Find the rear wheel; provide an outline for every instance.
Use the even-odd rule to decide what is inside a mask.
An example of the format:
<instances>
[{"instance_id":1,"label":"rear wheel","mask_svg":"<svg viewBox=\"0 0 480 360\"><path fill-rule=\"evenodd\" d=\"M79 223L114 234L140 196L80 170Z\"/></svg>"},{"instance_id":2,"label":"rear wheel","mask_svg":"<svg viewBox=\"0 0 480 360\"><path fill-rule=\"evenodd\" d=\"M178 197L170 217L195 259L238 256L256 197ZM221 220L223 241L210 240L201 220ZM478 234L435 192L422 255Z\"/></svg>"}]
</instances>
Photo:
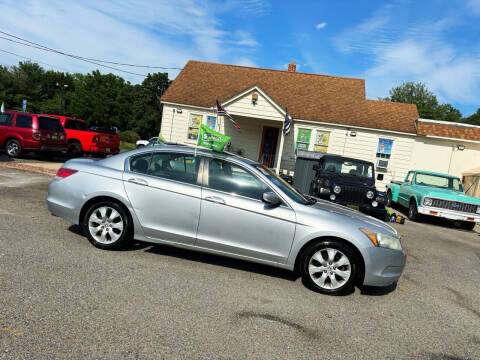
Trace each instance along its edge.
<instances>
[{"instance_id":1,"label":"rear wheel","mask_svg":"<svg viewBox=\"0 0 480 360\"><path fill-rule=\"evenodd\" d=\"M103 201L95 204L91 206L84 217L83 228L90 242L95 246L102 249L117 249L122 247L131 239L131 226L129 217L123 208L115 202L107 201Z\"/></svg>"},{"instance_id":2,"label":"rear wheel","mask_svg":"<svg viewBox=\"0 0 480 360\"><path fill-rule=\"evenodd\" d=\"M17 158L21 155L22 151L22 147L19 141L15 139L11 139L6 142L5 149L8 155L9 156L13 158Z\"/></svg>"},{"instance_id":3,"label":"rear wheel","mask_svg":"<svg viewBox=\"0 0 480 360\"><path fill-rule=\"evenodd\" d=\"M338 241L332 240L328 240L312 244L306 248L302 255L300 264L302 276L306 285L313 290L324 294L337 295L344 293L353 288L357 274L358 269L357 260L351 248Z\"/></svg>"},{"instance_id":4,"label":"rear wheel","mask_svg":"<svg viewBox=\"0 0 480 360\"><path fill-rule=\"evenodd\" d=\"M82 148L80 143L76 142L72 142L68 144L68 148L67 153L69 157L79 157L83 156L83 153Z\"/></svg>"},{"instance_id":5,"label":"rear wheel","mask_svg":"<svg viewBox=\"0 0 480 360\"><path fill-rule=\"evenodd\" d=\"M460 224L463 230L464 229L470 231L472 231L473 230L475 226L475 222L463 221Z\"/></svg>"},{"instance_id":6,"label":"rear wheel","mask_svg":"<svg viewBox=\"0 0 480 360\"><path fill-rule=\"evenodd\" d=\"M417 221L419 216L418 213L417 206L414 200L412 199L410 202L410 204L408 214L408 218L412 221Z\"/></svg>"}]
</instances>

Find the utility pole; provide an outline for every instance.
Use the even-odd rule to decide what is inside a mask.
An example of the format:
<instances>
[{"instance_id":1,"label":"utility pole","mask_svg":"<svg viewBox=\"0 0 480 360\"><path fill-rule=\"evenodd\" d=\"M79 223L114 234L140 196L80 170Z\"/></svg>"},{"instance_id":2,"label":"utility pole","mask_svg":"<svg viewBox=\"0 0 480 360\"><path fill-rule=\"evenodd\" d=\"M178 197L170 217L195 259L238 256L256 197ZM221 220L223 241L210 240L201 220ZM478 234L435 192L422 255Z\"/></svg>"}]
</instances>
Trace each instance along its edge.
<instances>
[{"instance_id":1,"label":"utility pole","mask_svg":"<svg viewBox=\"0 0 480 360\"><path fill-rule=\"evenodd\" d=\"M65 90L68 89L69 85L67 84L65 84L61 85L61 84L57 82L56 85L59 89L60 87L60 107L62 115L64 115L64 105L63 98Z\"/></svg>"}]
</instances>

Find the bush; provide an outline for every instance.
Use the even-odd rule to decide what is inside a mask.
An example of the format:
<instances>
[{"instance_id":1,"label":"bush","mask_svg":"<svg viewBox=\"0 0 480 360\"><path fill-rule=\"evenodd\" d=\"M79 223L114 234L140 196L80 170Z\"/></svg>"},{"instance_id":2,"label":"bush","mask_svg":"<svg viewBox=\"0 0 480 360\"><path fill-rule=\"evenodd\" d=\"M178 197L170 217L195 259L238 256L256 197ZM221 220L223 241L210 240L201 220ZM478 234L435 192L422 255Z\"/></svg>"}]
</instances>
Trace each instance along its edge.
<instances>
[{"instance_id":1,"label":"bush","mask_svg":"<svg viewBox=\"0 0 480 360\"><path fill-rule=\"evenodd\" d=\"M124 131L119 134L120 139L122 142L126 142L135 144L136 142L137 141L141 139L139 135L136 132L129 130L125 131Z\"/></svg>"}]
</instances>

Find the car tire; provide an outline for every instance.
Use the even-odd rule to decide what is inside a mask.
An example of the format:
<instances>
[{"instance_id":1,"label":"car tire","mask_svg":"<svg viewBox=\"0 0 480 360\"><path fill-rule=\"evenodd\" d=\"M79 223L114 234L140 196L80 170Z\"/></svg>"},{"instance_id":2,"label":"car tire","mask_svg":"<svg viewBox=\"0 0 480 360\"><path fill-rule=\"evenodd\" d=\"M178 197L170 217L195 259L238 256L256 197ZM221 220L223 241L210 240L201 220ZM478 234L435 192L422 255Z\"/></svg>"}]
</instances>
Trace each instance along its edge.
<instances>
[{"instance_id":1,"label":"car tire","mask_svg":"<svg viewBox=\"0 0 480 360\"><path fill-rule=\"evenodd\" d=\"M145 147L145 145L141 144L140 144L135 147L138 149Z\"/></svg>"},{"instance_id":2,"label":"car tire","mask_svg":"<svg viewBox=\"0 0 480 360\"><path fill-rule=\"evenodd\" d=\"M412 221L418 221L419 217L417 206L414 200L412 199L410 202L408 213L408 218Z\"/></svg>"},{"instance_id":3,"label":"car tire","mask_svg":"<svg viewBox=\"0 0 480 360\"><path fill-rule=\"evenodd\" d=\"M465 230L472 231L473 231L474 228L476 224L475 222L463 221L460 224L461 228Z\"/></svg>"},{"instance_id":4,"label":"car tire","mask_svg":"<svg viewBox=\"0 0 480 360\"><path fill-rule=\"evenodd\" d=\"M82 148L80 143L76 142L72 142L68 144L68 148L67 153L70 158L81 157L83 156L83 153Z\"/></svg>"},{"instance_id":5,"label":"car tire","mask_svg":"<svg viewBox=\"0 0 480 360\"><path fill-rule=\"evenodd\" d=\"M392 194L390 190L388 192L387 190L386 199L385 206L390 207L392 206Z\"/></svg>"},{"instance_id":6,"label":"car tire","mask_svg":"<svg viewBox=\"0 0 480 360\"><path fill-rule=\"evenodd\" d=\"M17 158L21 155L23 150L20 142L16 139L11 139L6 142L5 146L5 150L8 156L12 158Z\"/></svg>"},{"instance_id":7,"label":"car tire","mask_svg":"<svg viewBox=\"0 0 480 360\"><path fill-rule=\"evenodd\" d=\"M89 240L93 245L99 248L108 250L119 249L125 246L131 239L131 222L130 218L123 207L112 201L103 201L94 204L89 208L83 220L83 229Z\"/></svg>"},{"instance_id":8,"label":"car tire","mask_svg":"<svg viewBox=\"0 0 480 360\"><path fill-rule=\"evenodd\" d=\"M300 260L300 268L302 277L306 286L315 291L323 294L334 295L341 295L348 292L353 289L357 277L358 267L358 261L354 253L350 247L338 241L332 240L327 240L314 243L306 248L302 253Z\"/></svg>"}]
</instances>

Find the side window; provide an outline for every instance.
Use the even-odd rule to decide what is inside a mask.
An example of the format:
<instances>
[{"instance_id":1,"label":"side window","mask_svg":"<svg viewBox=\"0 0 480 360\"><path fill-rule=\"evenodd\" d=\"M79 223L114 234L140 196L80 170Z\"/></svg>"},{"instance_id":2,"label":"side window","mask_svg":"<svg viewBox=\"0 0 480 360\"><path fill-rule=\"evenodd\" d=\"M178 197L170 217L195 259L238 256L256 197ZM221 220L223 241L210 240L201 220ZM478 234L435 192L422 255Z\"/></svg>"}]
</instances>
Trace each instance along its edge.
<instances>
[{"instance_id":1,"label":"side window","mask_svg":"<svg viewBox=\"0 0 480 360\"><path fill-rule=\"evenodd\" d=\"M134 172L139 173L147 174L152 155L151 153L145 153L147 154L142 154L138 156L134 157L130 160L130 171Z\"/></svg>"},{"instance_id":2,"label":"side window","mask_svg":"<svg viewBox=\"0 0 480 360\"><path fill-rule=\"evenodd\" d=\"M200 158L194 156L189 154L159 152L153 154L152 159L148 168L148 174L153 176L178 181L191 184L197 184L197 180Z\"/></svg>"},{"instance_id":3,"label":"side window","mask_svg":"<svg viewBox=\"0 0 480 360\"><path fill-rule=\"evenodd\" d=\"M65 123L65 129L76 129L75 122L76 121L70 120L66 120Z\"/></svg>"},{"instance_id":4,"label":"side window","mask_svg":"<svg viewBox=\"0 0 480 360\"><path fill-rule=\"evenodd\" d=\"M219 159L210 159L209 166L209 170L208 187L217 190L232 194L240 195L254 199L261 200L264 192L270 191L268 187L256 177L254 175L240 167L227 161Z\"/></svg>"},{"instance_id":5,"label":"side window","mask_svg":"<svg viewBox=\"0 0 480 360\"><path fill-rule=\"evenodd\" d=\"M413 178L414 174L415 173L411 172L408 174L407 181L407 182L412 183Z\"/></svg>"},{"instance_id":6,"label":"side window","mask_svg":"<svg viewBox=\"0 0 480 360\"><path fill-rule=\"evenodd\" d=\"M26 128L32 128L32 117L27 115L17 115L15 125L15 127Z\"/></svg>"},{"instance_id":7,"label":"side window","mask_svg":"<svg viewBox=\"0 0 480 360\"><path fill-rule=\"evenodd\" d=\"M12 114L0 114L0 126L11 126L12 122Z\"/></svg>"}]
</instances>

